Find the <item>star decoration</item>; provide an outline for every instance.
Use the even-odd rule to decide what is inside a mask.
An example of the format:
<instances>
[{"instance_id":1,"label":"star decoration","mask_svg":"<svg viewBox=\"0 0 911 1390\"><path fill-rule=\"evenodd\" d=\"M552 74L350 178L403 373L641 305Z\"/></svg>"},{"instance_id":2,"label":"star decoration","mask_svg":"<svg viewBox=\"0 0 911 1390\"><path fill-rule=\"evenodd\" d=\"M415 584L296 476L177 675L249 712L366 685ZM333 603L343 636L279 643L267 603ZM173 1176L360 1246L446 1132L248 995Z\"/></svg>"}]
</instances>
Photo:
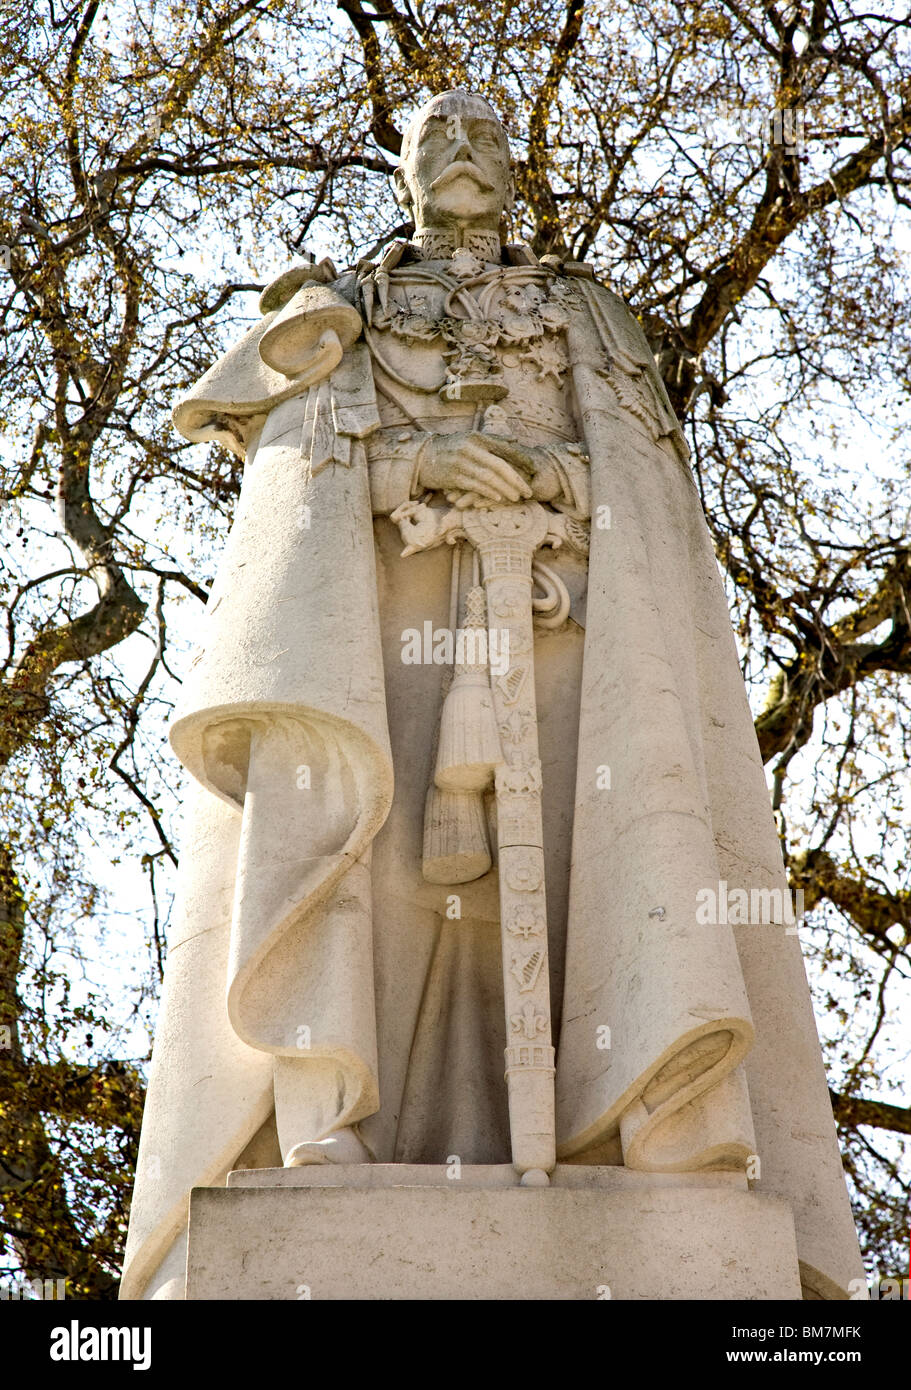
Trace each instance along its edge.
<instances>
[{"instance_id":1,"label":"star decoration","mask_svg":"<svg viewBox=\"0 0 911 1390\"><path fill-rule=\"evenodd\" d=\"M522 360L530 362L537 367L537 379L543 381L548 375L559 384L562 374L566 369L566 358L561 348L554 339L543 338L531 344L522 355Z\"/></svg>"}]
</instances>

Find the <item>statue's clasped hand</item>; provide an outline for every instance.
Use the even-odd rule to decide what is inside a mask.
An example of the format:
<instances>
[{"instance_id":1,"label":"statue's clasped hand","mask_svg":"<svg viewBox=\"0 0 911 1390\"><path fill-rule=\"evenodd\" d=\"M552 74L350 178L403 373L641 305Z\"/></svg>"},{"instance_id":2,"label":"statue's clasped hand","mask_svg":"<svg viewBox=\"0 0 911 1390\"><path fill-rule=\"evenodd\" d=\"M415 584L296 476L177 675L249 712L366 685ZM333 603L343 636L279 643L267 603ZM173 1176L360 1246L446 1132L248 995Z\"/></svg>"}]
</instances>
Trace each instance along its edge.
<instances>
[{"instance_id":1,"label":"statue's clasped hand","mask_svg":"<svg viewBox=\"0 0 911 1390\"><path fill-rule=\"evenodd\" d=\"M418 470L418 481L426 490L443 492L458 509L518 501L534 497L542 501L552 500L561 490L560 478L545 451L526 447L499 436L476 431L433 435L424 447Z\"/></svg>"}]
</instances>

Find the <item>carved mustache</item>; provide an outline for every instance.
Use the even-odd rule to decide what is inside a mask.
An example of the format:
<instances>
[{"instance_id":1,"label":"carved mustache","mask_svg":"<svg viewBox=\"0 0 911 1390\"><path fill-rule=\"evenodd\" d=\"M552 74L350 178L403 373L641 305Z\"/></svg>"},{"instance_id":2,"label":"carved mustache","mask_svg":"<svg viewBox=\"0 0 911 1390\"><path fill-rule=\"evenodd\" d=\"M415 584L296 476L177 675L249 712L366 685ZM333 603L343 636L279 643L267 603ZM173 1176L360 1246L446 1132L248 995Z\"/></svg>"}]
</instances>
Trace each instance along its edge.
<instances>
[{"instance_id":1,"label":"carved mustache","mask_svg":"<svg viewBox=\"0 0 911 1390\"><path fill-rule=\"evenodd\" d=\"M429 185L434 192L461 176L470 176L483 192L493 192L493 185L487 181L474 164L466 161L459 161L452 164Z\"/></svg>"}]
</instances>

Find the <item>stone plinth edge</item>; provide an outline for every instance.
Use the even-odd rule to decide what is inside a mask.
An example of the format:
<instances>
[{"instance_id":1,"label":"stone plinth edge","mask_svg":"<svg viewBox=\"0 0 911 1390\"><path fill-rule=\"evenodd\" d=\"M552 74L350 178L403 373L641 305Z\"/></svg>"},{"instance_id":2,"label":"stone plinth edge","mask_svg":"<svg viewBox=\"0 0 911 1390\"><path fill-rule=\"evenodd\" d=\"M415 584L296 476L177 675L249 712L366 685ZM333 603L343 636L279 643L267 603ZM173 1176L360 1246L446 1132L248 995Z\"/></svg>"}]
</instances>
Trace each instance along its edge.
<instances>
[{"instance_id":1,"label":"stone plinth edge","mask_svg":"<svg viewBox=\"0 0 911 1390\"><path fill-rule=\"evenodd\" d=\"M186 1298L193 1300L738 1300L801 1299L793 1219L785 1201L746 1190L727 1175L656 1176L560 1164L550 1188L520 1188L511 1167L462 1167L460 1177L446 1177L446 1167L368 1166L358 1174L330 1167L232 1174L228 1188L196 1188L191 1196Z\"/></svg>"}]
</instances>

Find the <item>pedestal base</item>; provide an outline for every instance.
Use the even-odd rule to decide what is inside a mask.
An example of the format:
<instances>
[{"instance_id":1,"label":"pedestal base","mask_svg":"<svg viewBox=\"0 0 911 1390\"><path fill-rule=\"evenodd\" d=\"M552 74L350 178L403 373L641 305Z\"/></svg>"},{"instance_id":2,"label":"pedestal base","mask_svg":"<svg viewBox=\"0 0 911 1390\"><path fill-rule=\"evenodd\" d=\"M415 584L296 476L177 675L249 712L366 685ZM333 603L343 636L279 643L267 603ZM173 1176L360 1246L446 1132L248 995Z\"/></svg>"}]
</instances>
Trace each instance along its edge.
<instances>
[{"instance_id":1,"label":"pedestal base","mask_svg":"<svg viewBox=\"0 0 911 1390\"><path fill-rule=\"evenodd\" d=\"M512 1167L365 1165L232 1172L225 1189L196 1188L191 1195L186 1297L191 1300L598 1300L761 1300L801 1298L793 1220L784 1201L750 1192L739 1174L650 1175L622 1168L558 1165L549 1188L521 1188Z\"/></svg>"}]
</instances>

